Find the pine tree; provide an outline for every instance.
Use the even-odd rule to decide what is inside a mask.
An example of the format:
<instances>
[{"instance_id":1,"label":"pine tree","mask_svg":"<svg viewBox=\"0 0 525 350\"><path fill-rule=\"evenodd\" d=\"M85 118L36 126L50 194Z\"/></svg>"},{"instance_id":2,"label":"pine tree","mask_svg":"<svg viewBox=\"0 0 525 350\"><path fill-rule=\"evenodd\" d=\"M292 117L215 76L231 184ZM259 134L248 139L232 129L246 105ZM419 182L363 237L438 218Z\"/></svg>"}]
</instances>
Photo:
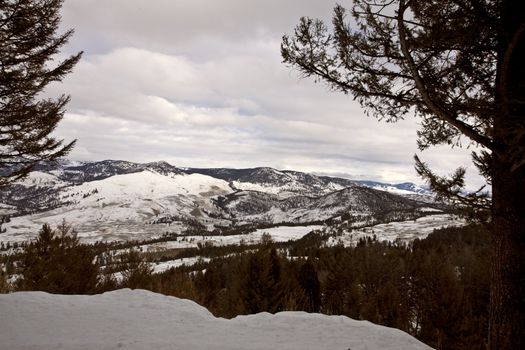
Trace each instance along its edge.
<instances>
[{"instance_id":1,"label":"pine tree","mask_svg":"<svg viewBox=\"0 0 525 350\"><path fill-rule=\"evenodd\" d=\"M51 136L64 114L64 109L70 98L66 94L54 99L41 97L42 92L50 83L61 81L73 68L80 58L82 53L71 56L54 66L50 64L54 57L73 34L72 29L61 35L56 34L60 21L60 11L63 0L8 0L0 2L0 187L14 180L25 176L39 161L56 159L65 155L72 149L75 141L66 143Z\"/></svg>"},{"instance_id":2,"label":"pine tree","mask_svg":"<svg viewBox=\"0 0 525 350\"><path fill-rule=\"evenodd\" d=\"M299 271L298 276L299 283L305 294L306 295L307 303L305 306L304 311L311 312L319 312L321 303L321 298L320 283L314 266L309 258L306 263L302 265Z\"/></svg>"},{"instance_id":3,"label":"pine tree","mask_svg":"<svg viewBox=\"0 0 525 350\"><path fill-rule=\"evenodd\" d=\"M64 223L55 231L47 224L42 227L36 240L25 249L20 264L20 272L21 278L18 282L18 290L36 290L64 294L88 294L96 292L99 272L99 267L95 262L95 253L89 246L80 244L79 239L69 226Z\"/></svg>"},{"instance_id":4,"label":"pine tree","mask_svg":"<svg viewBox=\"0 0 525 350\"><path fill-rule=\"evenodd\" d=\"M133 289L138 289L136 288L151 290L152 288L152 280L153 268L146 262L144 260L136 249L131 248L130 250L121 257L123 261L123 267L122 276L123 274L122 286Z\"/></svg>"},{"instance_id":5,"label":"pine tree","mask_svg":"<svg viewBox=\"0 0 525 350\"><path fill-rule=\"evenodd\" d=\"M266 312L275 313L283 310L285 292L282 277L282 264L275 248L269 244L259 251L249 256L247 261L246 268L242 283L242 298L247 312L250 313Z\"/></svg>"},{"instance_id":6,"label":"pine tree","mask_svg":"<svg viewBox=\"0 0 525 350\"><path fill-rule=\"evenodd\" d=\"M450 178L437 176L416 156L416 170L438 194L469 206L478 219L488 219L492 231L491 306L489 348L501 350L525 348L525 196L525 63L525 3L521 0L380 0L374 1L354 0L351 12L353 22L348 19L346 9L339 5L334 9L333 30L320 20L302 18L292 37L284 36L281 49L284 62L298 69L306 76L312 76L327 83L331 88L352 95L371 114L383 120L394 122L414 113L422 121L417 140L420 149L442 144L459 146L466 141L482 150L473 154L473 161L492 188L491 201L481 189L471 196L461 196L465 172L461 167Z\"/></svg>"},{"instance_id":7,"label":"pine tree","mask_svg":"<svg viewBox=\"0 0 525 350\"><path fill-rule=\"evenodd\" d=\"M7 274L2 270L0 270L0 294L3 294L9 292L9 286L7 282ZM0 266L1 268L1 264Z\"/></svg>"}]
</instances>

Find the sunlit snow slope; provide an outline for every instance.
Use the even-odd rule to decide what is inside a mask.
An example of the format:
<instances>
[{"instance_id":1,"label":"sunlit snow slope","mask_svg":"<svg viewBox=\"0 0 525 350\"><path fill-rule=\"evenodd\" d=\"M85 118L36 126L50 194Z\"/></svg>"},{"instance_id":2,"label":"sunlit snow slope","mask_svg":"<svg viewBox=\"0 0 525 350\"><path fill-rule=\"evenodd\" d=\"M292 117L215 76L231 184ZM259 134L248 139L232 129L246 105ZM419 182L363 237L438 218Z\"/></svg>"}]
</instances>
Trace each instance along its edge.
<instances>
[{"instance_id":1,"label":"sunlit snow slope","mask_svg":"<svg viewBox=\"0 0 525 350\"><path fill-rule=\"evenodd\" d=\"M70 203L52 210L14 218L7 226L8 230L6 236L11 236L12 241L27 239L25 233L36 232L45 222L55 226L64 220L74 225L81 237L94 240L111 239L114 234L114 239L146 238L153 234L162 233L166 228L146 224L163 216L189 216L198 217L201 211L211 212L218 211L211 198L229 193L233 191L226 181L199 174L180 174L168 176L149 170L140 172L113 176L100 180L85 182L76 186L71 186L58 193L56 199L62 203Z\"/></svg>"},{"instance_id":2,"label":"sunlit snow slope","mask_svg":"<svg viewBox=\"0 0 525 350\"><path fill-rule=\"evenodd\" d=\"M0 296L0 348L15 350L38 349L42 350L59 349L83 350L90 349L210 349L222 350L245 349L313 349L348 350L424 350L430 348L402 331L376 325L366 321L356 321L343 316L330 316L300 312L284 312L273 315L266 313L237 317L231 320L216 318L204 308L190 301L161 295L141 290L120 290L99 295L91 296L73 296L55 295L39 292L21 292Z\"/></svg>"}]
</instances>

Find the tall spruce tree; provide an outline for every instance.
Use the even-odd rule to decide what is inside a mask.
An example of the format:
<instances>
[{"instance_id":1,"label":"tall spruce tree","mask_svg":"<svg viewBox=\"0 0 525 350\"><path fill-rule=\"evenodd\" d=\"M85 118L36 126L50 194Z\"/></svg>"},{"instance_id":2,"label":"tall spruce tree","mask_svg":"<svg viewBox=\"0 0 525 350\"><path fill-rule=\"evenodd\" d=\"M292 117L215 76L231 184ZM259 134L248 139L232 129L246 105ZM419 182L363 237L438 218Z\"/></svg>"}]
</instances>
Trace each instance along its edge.
<instances>
[{"instance_id":1,"label":"tall spruce tree","mask_svg":"<svg viewBox=\"0 0 525 350\"><path fill-rule=\"evenodd\" d=\"M460 168L450 177L439 177L416 157L416 169L440 195L458 200L471 208L474 214L486 218L482 213L489 211L488 224L492 230L491 307L489 349L525 349L525 91L525 2L521 0L354 0L350 13L340 5L334 9L333 28L316 19L302 18L291 36L284 36L281 47L284 63L298 69L307 77L313 77L324 82L333 89L353 96L370 114L387 121L396 121L412 113L421 118L421 127L418 133L418 145L420 149L439 144L459 145L466 140L481 149L473 155L473 161L492 188L491 199L481 192L467 196L460 196L466 170Z\"/></svg>"},{"instance_id":2,"label":"tall spruce tree","mask_svg":"<svg viewBox=\"0 0 525 350\"><path fill-rule=\"evenodd\" d=\"M54 65L50 64L55 56L74 32L70 30L61 35L56 35L60 21L60 11L63 0L6 0L0 2L0 187L26 175L39 161L56 159L65 155L73 148L74 141L67 143L50 136L64 115L64 109L69 100L69 96L62 95L55 99L42 98L41 94L49 83L60 81L68 74L79 60L82 53L78 53Z\"/></svg>"}]
</instances>

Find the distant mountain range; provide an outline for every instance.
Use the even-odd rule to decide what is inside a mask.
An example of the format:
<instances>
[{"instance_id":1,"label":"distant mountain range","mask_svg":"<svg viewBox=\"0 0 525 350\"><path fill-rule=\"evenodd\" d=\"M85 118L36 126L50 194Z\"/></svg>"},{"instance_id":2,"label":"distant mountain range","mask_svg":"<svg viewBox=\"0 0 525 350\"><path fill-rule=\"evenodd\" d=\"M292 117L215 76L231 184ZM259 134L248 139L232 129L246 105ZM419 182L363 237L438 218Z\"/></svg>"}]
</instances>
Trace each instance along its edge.
<instances>
[{"instance_id":1,"label":"distant mountain range","mask_svg":"<svg viewBox=\"0 0 525 350\"><path fill-rule=\"evenodd\" d=\"M74 225L81 235L95 239L127 239L134 237L154 236L167 232L183 232L188 229L213 230L240 227L267 227L279 225L306 225L311 224L348 225L416 218L430 213L447 210L442 204L434 203L429 191L411 183L391 184L369 181L353 181L348 179L322 176L293 171L282 171L266 167L246 169L225 169L179 168L166 162L138 163L110 160L95 162L74 162L63 160L59 162L39 164L27 178L8 187L0 193L0 214L12 216L11 222L4 225L11 237L24 237L37 231L44 222L58 223L64 220Z\"/></svg>"}]
</instances>

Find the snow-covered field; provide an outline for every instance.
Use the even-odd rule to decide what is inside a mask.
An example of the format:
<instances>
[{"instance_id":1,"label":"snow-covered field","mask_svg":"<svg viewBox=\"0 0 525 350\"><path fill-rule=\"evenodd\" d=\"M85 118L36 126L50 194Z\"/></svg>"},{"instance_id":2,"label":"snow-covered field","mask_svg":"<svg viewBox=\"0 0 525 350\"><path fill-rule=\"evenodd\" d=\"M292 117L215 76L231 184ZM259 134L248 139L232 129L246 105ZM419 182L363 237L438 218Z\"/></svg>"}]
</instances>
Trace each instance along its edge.
<instances>
[{"instance_id":1,"label":"snow-covered field","mask_svg":"<svg viewBox=\"0 0 525 350\"><path fill-rule=\"evenodd\" d=\"M429 235L434 229L450 226L464 225L464 221L452 215L444 214L423 217L416 220L396 222L381 224L361 229L354 229L350 232L344 232L343 235L328 238L326 245L331 246L339 244L346 246L354 246L360 238L375 235L379 241L391 241L400 240L408 242L418 238L422 239ZM330 229L320 225L300 226L291 227L283 226L266 229L260 229L252 233L245 235L219 236L191 236L179 237L178 240L141 245L139 249L145 252L158 252L171 249L194 248L200 245L210 244L216 246L245 244L250 245L260 243L263 234L268 234L276 242L285 242L291 240L298 240L313 231ZM149 263L156 274L174 267L178 267L183 265L190 266L200 261L209 262L210 258L197 257L176 259L158 263Z\"/></svg>"},{"instance_id":2,"label":"snow-covered field","mask_svg":"<svg viewBox=\"0 0 525 350\"><path fill-rule=\"evenodd\" d=\"M217 246L246 244L247 245L260 243L263 234L269 234L272 240L276 242L285 242L291 240L297 240L301 238L312 231L323 229L324 226L318 225L312 225L308 226L282 226L264 229L259 229L249 234L220 236L207 236L205 235L180 237L176 240L143 245L139 246L141 250L151 252L156 251L160 251L168 249L189 248L197 247L199 244L203 245L207 244Z\"/></svg>"},{"instance_id":3,"label":"snow-covered field","mask_svg":"<svg viewBox=\"0 0 525 350\"><path fill-rule=\"evenodd\" d=\"M182 266L191 266L196 264L200 262L208 263L211 259L204 257L191 257L189 258L184 258L167 261L164 262L152 263L149 264L152 269L153 267L153 273L161 273L168 270L172 268L176 268Z\"/></svg>"},{"instance_id":4,"label":"snow-covered field","mask_svg":"<svg viewBox=\"0 0 525 350\"><path fill-rule=\"evenodd\" d=\"M412 241L417 238L421 239L425 238L436 229L452 226L461 226L466 224L465 220L459 218L453 215L445 214L440 214L436 215L431 215L422 217L416 220L392 222L384 224L380 224L360 229L354 229L349 232L343 232L343 235L329 238L326 244L330 246L340 244L347 246L355 245L360 238L365 237L371 237L375 235L379 241L391 241L400 240L406 242Z\"/></svg>"},{"instance_id":5,"label":"snow-covered field","mask_svg":"<svg viewBox=\"0 0 525 350\"><path fill-rule=\"evenodd\" d=\"M237 317L231 320L216 318L204 308L191 301L165 296L142 290L119 290L100 295L90 296L75 296L53 295L41 292L20 292L0 296L0 349L13 350L34 350L68 349L72 350L125 349L191 350L204 349L230 350L239 349L277 349L384 350L426 350L430 348L409 335L399 330L376 325L366 321L358 321L342 316L330 316L300 312L284 312L273 315L266 313Z\"/></svg>"},{"instance_id":6,"label":"snow-covered field","mask_svg":"<svg viewBox=\"0 0 525 350\"><path fill-rule=\"evenodd\" d=\"M464 225L465 221L449 214L436 214L422 217L416 220L392 222L343 232L342 236L330 237L326 245L342 244L346 246L353 245L362 237L375 235L379 241L391 241L400 240L408 242L417 238L423 239L435 229L451 226L459 226ZM326 227L321 225L310 225L308 226L280 226L272 228L260 229L248 234L231 235L223 236L204 235L179 237L175 240L150 244L140 245L141 250L151 252L172 249L193 248L207 244L217 246L245 244L249 245L259 243L266 232L276 242L285 242L291 240L298 240L314 230L330 230ZM0 241L20 242L35 237L26 235L4 235L0 235ZM80 235L82 241L90 243L98 241L105 230L100 226L101 233L96 235ZM150 238L155 236L154 232L149 232L146 227L137 225L137 231L142 233L136 237ZM122 236L105 234L104 239L112 240L122 239Z\"/></svg>"}]
</instances>

